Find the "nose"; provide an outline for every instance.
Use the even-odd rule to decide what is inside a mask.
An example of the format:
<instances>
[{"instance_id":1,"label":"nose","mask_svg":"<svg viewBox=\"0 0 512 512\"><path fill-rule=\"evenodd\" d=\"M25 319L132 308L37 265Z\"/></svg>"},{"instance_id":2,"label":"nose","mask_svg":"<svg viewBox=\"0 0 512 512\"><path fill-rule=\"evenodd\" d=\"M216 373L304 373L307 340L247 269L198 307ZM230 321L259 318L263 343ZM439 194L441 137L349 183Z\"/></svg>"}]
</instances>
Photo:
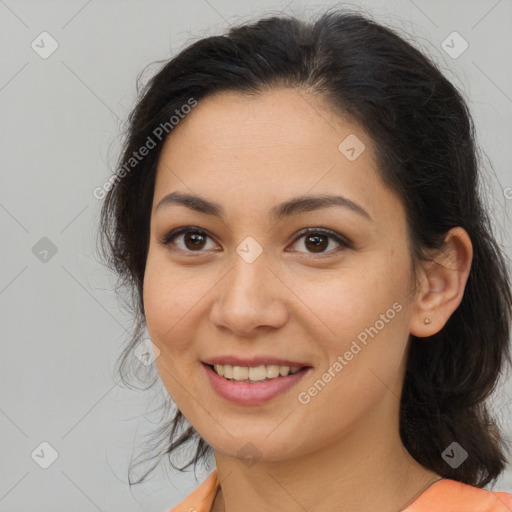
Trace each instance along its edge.
<instances>
[{"instance_id":1,"label":"nose","mask_svg":"<svg viewBox=\"0 0 512 512\"><path fill-rule=\"evenodd\" d=\"M217 295L211 310L210 319L216 327L227 330L240 337L250 337L263 329L276 328L282 327L287 321L289 313L286 303L286 292L290 293L287 288L276 275L275 271L269 268L268 260L262 255L250 264L241 258L237 257L233 266L215 288Z\"/></svg>"}]
</instances>

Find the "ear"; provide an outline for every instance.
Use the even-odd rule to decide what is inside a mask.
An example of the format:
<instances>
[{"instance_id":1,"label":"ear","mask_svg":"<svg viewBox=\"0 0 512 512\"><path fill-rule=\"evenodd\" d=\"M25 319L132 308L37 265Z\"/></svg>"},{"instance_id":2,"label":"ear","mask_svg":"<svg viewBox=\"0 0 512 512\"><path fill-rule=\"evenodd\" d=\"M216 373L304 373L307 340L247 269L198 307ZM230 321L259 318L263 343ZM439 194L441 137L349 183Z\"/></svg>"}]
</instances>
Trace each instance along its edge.
<instances>
[{"instance_id":1,"label":"ear","mask_svg":"<svg viewBox=\"0 0 512 512\"><path fill-rule=\"evenodd\" d=\"M471 241L466 231L459 226L450 230L445 237L443 248L433 257L433 261L426 262L421 264L418 289L413 304L413 312L410 323L410 334L419 337L428 337L440 331L453 313L461 303L470 270L473 257L473 249ZM425 324L425 318L431 319L431 323Z\"/></svg>"}]
</instances>

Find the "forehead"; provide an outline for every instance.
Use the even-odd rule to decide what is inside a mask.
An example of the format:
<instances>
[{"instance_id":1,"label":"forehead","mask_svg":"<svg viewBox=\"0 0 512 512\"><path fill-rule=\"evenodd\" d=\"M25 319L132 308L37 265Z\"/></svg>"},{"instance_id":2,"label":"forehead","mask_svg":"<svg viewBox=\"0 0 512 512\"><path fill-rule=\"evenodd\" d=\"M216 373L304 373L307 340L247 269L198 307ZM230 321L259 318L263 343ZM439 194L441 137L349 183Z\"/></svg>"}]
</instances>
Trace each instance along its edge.
<instances>
[{"instance_id":1,"label":"forehead","mask_svg":"<svg viewBox=\"0 0 512 512\"><path fill-rule=\"evenodd\" d=\"M337 115L319 98L302 91L287 89L275 89L253 96L230 92L222 92L205 98L176 126L164 144L158 165L154 200L155 204L166 194L175 190L203 195L234 206L264 204L270 207L269 198L281 200L309 193L327 194L337 192L363 205L374 219L379 215L378 205L392 207L397 201L396 196L387 188L377 172L372 142L361 128ZM360 154L355 159L347 157L345 140Z\"/></svg>"},{"instance_id":2,"label":"forehead","mask_svg":"<svg viewBox=\"0 0 512 512\"><path fill-rule=\"evenodd\" d=\"M353 123L343 120L332 112L332 108L321 98L297 89L277 88L250 95L237 92L227 91L216 93L200 100L197 105L179 124L168 138L169 145L173 145L171 139L180 139L180 144L190 137L194 137L196 145L208 151L230 147L231 152L238 148L256 152L265 148L280 147L281 153L288 148L296 152L309 152L316 147L325 146L333 142L336 150L338 146L336 142L343 133L357 133L364 138L363 131Z\"/></svg>"}]
</instances>

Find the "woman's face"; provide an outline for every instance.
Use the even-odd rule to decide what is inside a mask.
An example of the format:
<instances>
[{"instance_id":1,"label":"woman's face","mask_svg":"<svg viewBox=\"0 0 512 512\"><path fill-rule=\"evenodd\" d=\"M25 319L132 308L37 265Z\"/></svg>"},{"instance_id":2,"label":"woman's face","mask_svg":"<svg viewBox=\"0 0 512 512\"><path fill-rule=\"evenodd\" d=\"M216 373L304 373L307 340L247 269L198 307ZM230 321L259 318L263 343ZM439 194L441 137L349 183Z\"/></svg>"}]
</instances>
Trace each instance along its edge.
<instances>
[{"instance_id":1,"label":"woman's face","mask_svg":"<svg viewBox=\"0 0 512 512\"><path fill-rule=\"evenodd\" d=\"M373 440L397 431L398 408L413 306L409 302L412 279L405 213L400 200L379 178L370 139L360 128L341 119L317 98L288 89L276 89L252 98L234 93L221 93L204 99L174 128L161 153L156 179L151 224L151 235L144 282L144 301L148 333L160 352L156 364L166 389L189 422L216 451L243 459L251 449L261 460L282 460L322 449L357 433ZM204 364L216 359L243 368L223 369L238 378L275 376L275 366L306 366L293 376L277 377L262 383L237 383L215 374ZM161 200L173 192L201 199L183 201ZM160 243L174 229L188 226L190 231L176 235L167 245ZM322 204L313 198L336 195L346 198ZM304 197L311 200L279 206ZM247 365L261 368L246 370Z\"/></svg>"}]
</instances>

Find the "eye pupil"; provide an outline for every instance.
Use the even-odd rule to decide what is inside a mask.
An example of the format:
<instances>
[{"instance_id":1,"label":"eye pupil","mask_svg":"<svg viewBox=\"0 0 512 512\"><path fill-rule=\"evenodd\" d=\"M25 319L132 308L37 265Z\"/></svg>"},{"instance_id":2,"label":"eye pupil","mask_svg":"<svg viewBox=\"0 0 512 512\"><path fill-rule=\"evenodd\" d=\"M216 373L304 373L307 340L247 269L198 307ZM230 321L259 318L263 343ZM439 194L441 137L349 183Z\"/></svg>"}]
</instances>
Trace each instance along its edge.
<instances>
[{"instance_id":1,"label":"eye pupil","mask_svg":"<svg viewBox=\"0 0 512 512\"><path fill-rule=\"evenodd\" d=\"M326 245L325 242L326 241L328 237L325 235L311 235L306 238L306 246L307 244L309 250L313 248L313 252L322 252L328 245L328 241ZM314 246L310 247L308 246L308 242L309 242L312 241Z\"/></svg>"},{"instance_id":2,"label":"eye pupil","mask_svg":"<svg viewBox=\"0 0 512 512\"><path fill-rule=\"evenodd\" d=\"M187 248L191 248L187 245L190 241L192 243L192 248L195 248L195 249L199 248L199 249L203 247L204 246L205 238L204 236L198 233L187 233L185 236L185 243L187 246Z\"/></svg>"}]
</instances>

